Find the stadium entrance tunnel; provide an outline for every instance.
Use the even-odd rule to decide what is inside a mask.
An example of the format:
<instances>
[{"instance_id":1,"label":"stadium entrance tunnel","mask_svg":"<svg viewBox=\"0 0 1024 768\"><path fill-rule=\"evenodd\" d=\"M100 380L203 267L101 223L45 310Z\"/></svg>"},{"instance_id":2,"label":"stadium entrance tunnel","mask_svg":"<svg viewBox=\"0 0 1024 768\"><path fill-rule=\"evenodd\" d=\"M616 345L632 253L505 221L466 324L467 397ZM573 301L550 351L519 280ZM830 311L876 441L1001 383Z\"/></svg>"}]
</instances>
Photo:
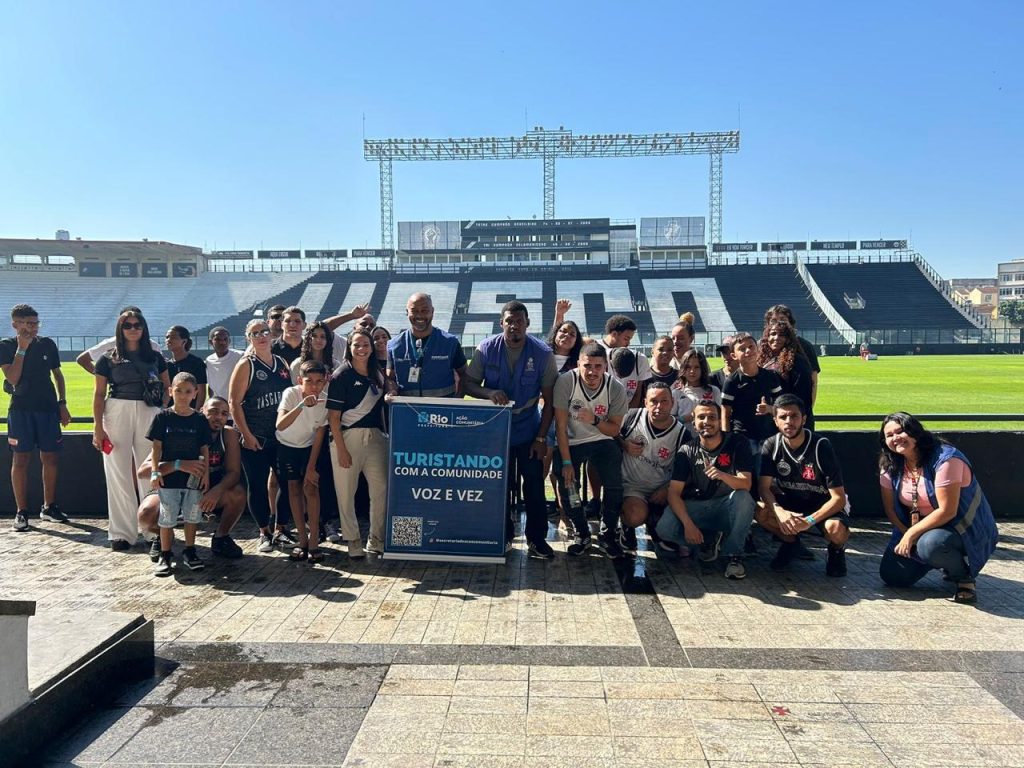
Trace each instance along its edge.
<instances>
[{"instance_id":1,"label":"stadium entrance tunnel","mask_svg":"<svg viewBox=\"0 0 1024 768\"><path fill-rule=\"evenodd\" d=\"M970 461L981 485L998 519L1024 518L1024 505L1021 501L1019 479L1024 473L1024 431L936 431L944 438L961 449ZM57 501L71 517L105 517L107 508L105 483L101 455L91 445L92 432L67 432L65 436L58 483ZM821 431L832 440L841 460L845 484L854 517L882 518L877 462L878 448L877 433L873 431ZM33 457L29 470L30 514L35 518L42 503L40 465L37 457ZM6 520L13 516L15 503L10 482L0 482L0 512ZM1 451L0 472L5 481L10 477L12 451Z\"/></svg>"}]
</instances>

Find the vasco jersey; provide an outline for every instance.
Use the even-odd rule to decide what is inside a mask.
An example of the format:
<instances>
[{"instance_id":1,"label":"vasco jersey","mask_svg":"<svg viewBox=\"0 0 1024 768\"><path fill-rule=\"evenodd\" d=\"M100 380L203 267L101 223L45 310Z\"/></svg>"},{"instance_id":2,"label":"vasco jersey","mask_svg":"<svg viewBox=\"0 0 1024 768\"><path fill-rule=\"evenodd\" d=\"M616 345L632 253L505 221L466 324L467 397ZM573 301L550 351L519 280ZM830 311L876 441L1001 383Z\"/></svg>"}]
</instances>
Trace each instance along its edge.
<instances>
[{"instance_id":1,"label":"vasco jersey","mask_svg":"<svg viewBox=\"0 0 1024 768\"><path fill-rule=\"evenodd\" d=\"M225 463L226 461L226 451L224 439L224 434L227 429L232 433L230 439L238 440L233 430L229 427L225 427L212 436L208 448L208 460L210 484L211 488L219 483L223 478L226 471Z\"/></svg>"},{"instance_id":2,"label":"vasco jersey","mask_svg":"<svg viewBox=\"0 0 1024 768\"><path fill-rule=\"evenodd\" d=\"M249 429L253 434L262 439L271 438L275 436L277 411L283 392L291 386L291 382L289 368L285 361L276 355L272 357L272 366L269 366L254 355L247 358L250 363L249 384L242 402L242 410Z\"/></svg>"},{"instance_id":3,"label":"vasco jersey","mask_svg":"<svg viewBox=\"0 0 1024 768\"><path fill-rule=\"evenodd\" d=\"M671 480L685 483L683 499L705 500L730 494L733 490L722 481L709 479L704 471L707 466L714 466L723 472L736 476L739 472L752 473L753 459L748 441L745 437L730 433L722 433L723 440L715 450L708 450L702 447L699 442L688 443L682 447L677 455Z\"/></svg>"},{"instance_id":4,"label":"vasco jersey","mask_svg":"<svg viewBox=\"0 0 1024 768\"><path fill-rule=\"evenodd\" d=\"M592 411L602 422L613 416L626 416L629 399L623 386L608 373L603 374L602 380L597 390L590 390L583 384L577 371L561 374L555 384L553 400L555 409L569 410L568 433L570 446L603 440L613 439L591 424L580 421L574 417L580 411L586 409Z\"/></svg>"},{"instance_id":5,"label":"vasco jersey","mask_svg":"<svg viewBox=\"0 0 1024 768\"><path fill-rule=\"evenodd\" d=\"M639 456L633 456L624 450L622 457L622 475L624 483L653 491L667 484L671 480L676 454L682 445L688 438L685 428L678 420L673 419L670 425L663 430L657 430L650 421L645 409L632 409L625 420L619 436L625 441L642 443L644 450Z\"/></svg>"},{"instance_id":6,"label":"vasco jersey","mask_svg":"<svg viewBox=\"0 0 1024 768\"><path fill-rule=\"evenodd\" d=\"M830 499L829 489L842 487L844 483L840 465L829 440L805 429L805 441L797 450L790 450L782 435L778 434L764 442L761 448L761 475L773 478L772 493L781 507L801 515L812 514Z\"/></svg>"},{"instance_id":7,"label":"vasco jersey","mask_svg":"<svg viewBox=\"0 0 1024 768\"><path fill-rule=\"evenodd\" d=\"M652 378L652 371L648 360L644 354L638 351L634 351L636 359L632 372L626 376L619 376L611 367L611 355L615 348L609 346L602 340L598 340L599 344L604 347L608 356L610 374L620 382L626 390L627 396L631 401L637 390L644 390L644 383Z\"/></svg>"}]
</instances>

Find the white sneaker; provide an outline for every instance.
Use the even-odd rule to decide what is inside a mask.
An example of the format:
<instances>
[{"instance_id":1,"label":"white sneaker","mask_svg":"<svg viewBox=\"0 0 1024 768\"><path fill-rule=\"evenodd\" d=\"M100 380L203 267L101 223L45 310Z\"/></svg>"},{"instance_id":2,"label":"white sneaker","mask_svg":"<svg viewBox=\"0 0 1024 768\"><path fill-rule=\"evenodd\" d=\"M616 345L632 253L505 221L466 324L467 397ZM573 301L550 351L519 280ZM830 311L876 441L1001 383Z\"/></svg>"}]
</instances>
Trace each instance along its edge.
<instances>
[{"instance_id":1,"label":"white sneaker","mask_svg":"<svg viewBox=\"0 0 1024 768\"><path fill-rule=\"evenodd\" d=\"M361 539L359 539L348 542L348 556L352 559L361 559L365 557L365 552L363 548Z\"/></svg>"},{"instance_id":2,"label":"white sneaker","mask_svg":"<svg viewBox=\"0 0 1024 768\"><path fill-rule=\"evenodd\" d=\"M744 579L746 575L745 568L740 557L738 556L734 556L730 558L725 570L724 576L728 579L737 580Z\"/></svg>"}]
</instances>

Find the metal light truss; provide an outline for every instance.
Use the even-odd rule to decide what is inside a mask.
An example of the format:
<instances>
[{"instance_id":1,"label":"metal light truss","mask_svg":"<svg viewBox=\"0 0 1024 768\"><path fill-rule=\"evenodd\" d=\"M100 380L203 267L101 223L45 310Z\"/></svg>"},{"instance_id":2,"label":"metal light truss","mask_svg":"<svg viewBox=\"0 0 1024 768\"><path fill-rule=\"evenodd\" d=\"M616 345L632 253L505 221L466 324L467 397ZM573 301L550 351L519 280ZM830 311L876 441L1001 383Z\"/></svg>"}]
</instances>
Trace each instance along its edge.
<instances>
[{"instance_id":1,"label":"metal light truss","mask_svg":"<svg viewBox=\"0 0 1024 768\"><path fill-rule=\"evenodd\" d=\"M636 134L575 134L566 129L550 130L536 128L522 136L504 137L476 137L437 139L421 138L364 139L364 160L380 162L381 176L382 247L391 247L392 233L384 234L386 204L389 220L393 209L393 193L391 179L391 161L518 160L542 159L544 163L544 219L554 218L555 209L555 159L560 158L625 157L705 154L711 156L711 169L709 207L711 242L721 242L722 154L739 152L740 131Z\"/></svg>"}]
</instances>

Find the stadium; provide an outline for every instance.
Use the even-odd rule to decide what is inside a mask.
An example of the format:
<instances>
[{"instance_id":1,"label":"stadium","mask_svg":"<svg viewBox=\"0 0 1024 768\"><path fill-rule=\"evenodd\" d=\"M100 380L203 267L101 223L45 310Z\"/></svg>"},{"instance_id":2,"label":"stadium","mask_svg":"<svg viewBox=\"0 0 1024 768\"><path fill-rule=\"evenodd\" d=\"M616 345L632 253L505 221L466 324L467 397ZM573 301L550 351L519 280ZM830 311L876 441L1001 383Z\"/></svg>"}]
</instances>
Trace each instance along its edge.
<instances>
[{"instance_id":1,"label":"stadium","mask_svg":"<svg viewBox=\"0 0 1024 768\"><path fill-rule=\"evenodd\" d=\"M638 326L631 346L644 353L686 313L694 315L695 345L713 359L721 340L743 330L760 337L766 307L787 304L823 366L818 422L846 460L845 484L858 527L849 587L829 592L800 581L817 577L803 564L798 578L771 576L757 587L711 584L710 570L689 571L642 544L635 563L558 565L532 574L523 549L510 549L513 566L412 565L341 558L331 547L326 569L299 571L281 552L259 558L251 541L238 565L212 562L205 578L177 570L172 588L188 594L186 611L147 586L148 564L113 575L74 547L107 548L101 523L107 503L100 457L90 441L93 379L72 364L65 367L73 424L65 444L57 494L80 530L58 546L64 557L90 559L80 604L118 611L116 620L66 619L90 662L56 672L0 727L22 758L42 749L39 732L24 726L42 710L56 723L76 722L67 709L85 687L117 681L93 706L102 707L134 680L141 694L128 707L165 688L161 675L178 675L167 710L218 675L213 701L248 702L260 686L287 701L288 679L356 679L372 664L426 679L370 679L359 713L406 692L419 701L441 662L483 675L475 684L471 729L495 719L485 688L527 684L493 676L518 673L510 663L553 676L528 685L551 693L565 663L579 665L597 648L611 680L581 681L572 695L617 697L634 674L657 684L695 681L678 670L718 643L733 655L707 666L793 668L809 659L807 646L837 657L854 683L882 670L914 635L896 609L882 603L873 581L884 542L877 464L878 425L883 413L900 407L920 414L973 459L976 474L1001 522L1020 514L1022 329L1001 325L957 301L949 285L907 239L721 241L721 151L712 152L709 216L555 218L554 161L544 154L545 141L571 155L578 139L592 155L695 152L685 135L578 137L537 129L532 139L366 142L365 152L381 166L381 247L218 250L158 241L0 239L0 306L31 302L66 363L111 334L122 306L141 306L155 340L170 326L188 326L198 354L205 357L209 330L225 326L241 348L246 324L275 305L300 307L309 323L369 304L378 325L397 333L409 326L406 303L414 292L432 296L435 326L457 336L468 358L485 338L501 333L500 308L514 300L528 308L532 334L545 338L561 298L572 302L567 318L597 339L611 316L627 314ZM392 241L391 160L440 159L509 159L517 153L545 159L545 217L399 221ZM1013 567L1017 552L997 557L983 584L993 612L967 622L982 648L1006 645L1008 655L937 661L935 676L1013 665L1019 657L1019 587ZM960 630L944 607L920 614L935 648L958 647ZM834 695L801 692L753 703L758 718L806 711L793 697ZM994 701L995 685L976 698L1006 720L1021 713L1019 691ZM340 743L343 758L351 742L370 755L350 765L377 765L375 737L355 736L362 719ZM147 711L118 760L141 760L130 749L163 721ZM696 670L713 699L728 695L717 672ZM75 579L63 567L54 577L28 570L30 580ZM32 503L38 507L39 471L30 470ZM735 605L751 613L740 622L725 615ZM0 490L0 509L13 505L11 488ZM853 639L836 627L852 620L859 626ZM567 710L545 726L560 734ZM35 552L15 551L24 567L35 560ZM447 608L436 596L457 596L458 608ZM703 610L718 614L704 623L693 618ZM829 601L844 607L816 617ZM419 749L408 734L402 750ZM161 646L154 678L154 641ZM833 678L812 677L823 689Z\"/></svg>"}]
</instances>

